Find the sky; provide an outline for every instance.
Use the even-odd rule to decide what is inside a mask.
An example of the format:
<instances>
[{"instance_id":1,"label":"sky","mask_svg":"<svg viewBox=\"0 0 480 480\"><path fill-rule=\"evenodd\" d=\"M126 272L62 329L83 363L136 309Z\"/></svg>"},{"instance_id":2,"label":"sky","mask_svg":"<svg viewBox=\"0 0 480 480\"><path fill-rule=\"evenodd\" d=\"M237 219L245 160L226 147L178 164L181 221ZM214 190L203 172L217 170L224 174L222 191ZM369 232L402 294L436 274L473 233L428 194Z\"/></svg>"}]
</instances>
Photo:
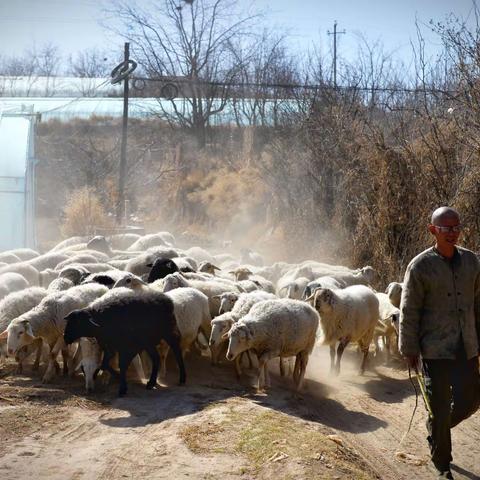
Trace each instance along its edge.
<instances>
[{"instance_id":1,"label":"sky","mask_svg":"<svg viewBox=\"0 0 480 480\"><path fill-rule=\"evenodd\" d=\"M333 31L334 20L338 22L338 30L347 30L338 39L338 55L348 60L353 60L361 34L371 42L380 40L388 52L395 51L397 56L408 63L411 56L410 42L416 38L415 20L421 23L427 44L427 51L433 55L439 50L439 42L429 30L427 25L430 19L441 20L451 12L472 22L472 0L274 0L238 0L238 6L246 8L253 4L253 8L265 12L265 22L280 32L288 32L291 36L291 48L303 51L314 44L320 44L323 52L331 51L332 37L327 35L328 30ZM109 0L0 0L0 55L17 55L32 46L50 43L58 46L65 56L93 46L102 49L123 51L123 40L103 28L99 22L107 20L102 8ZM147 4L147 0L136 0L140 4Z\"/></svg>"}]
</instances>

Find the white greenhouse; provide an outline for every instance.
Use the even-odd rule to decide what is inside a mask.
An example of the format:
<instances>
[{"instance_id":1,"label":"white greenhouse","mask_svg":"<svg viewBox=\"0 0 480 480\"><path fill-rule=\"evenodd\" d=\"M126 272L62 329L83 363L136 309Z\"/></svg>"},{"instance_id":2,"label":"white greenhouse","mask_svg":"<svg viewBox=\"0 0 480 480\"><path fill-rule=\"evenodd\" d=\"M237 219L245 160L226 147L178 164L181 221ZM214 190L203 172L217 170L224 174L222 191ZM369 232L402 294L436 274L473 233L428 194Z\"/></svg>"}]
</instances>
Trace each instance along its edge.
<instances>
[{"instance_id":1,"label":"white greenhouse","mask_svg":"<svg viewBox=\"0 0 480 480\"><path fill-rule=\"evenodd\" d=\"M35 247L35 215L34 174L35 170L34 147L34 117L30 115L2 114L0 118L0 223L2 227L0 231L0 251L20 247Z\"/></svg>"}]
</instances>

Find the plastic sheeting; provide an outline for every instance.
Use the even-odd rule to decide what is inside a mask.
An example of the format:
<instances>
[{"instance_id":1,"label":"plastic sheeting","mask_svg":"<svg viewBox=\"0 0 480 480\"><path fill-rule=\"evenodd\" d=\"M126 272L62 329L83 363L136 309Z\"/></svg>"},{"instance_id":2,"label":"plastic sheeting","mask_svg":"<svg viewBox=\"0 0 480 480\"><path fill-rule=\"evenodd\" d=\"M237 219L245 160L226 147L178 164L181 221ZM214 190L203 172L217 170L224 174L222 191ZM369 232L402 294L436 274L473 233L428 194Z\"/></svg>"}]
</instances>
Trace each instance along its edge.
<instances>
[{"instance_id":1,"label":"plastic sheeting","mask_svg":"<svg viewBox=\"0 0 480 480\"><path fill-rule=\"evenodd\" d=\"M1 115L0 121L0 250L23 247L35 247L34 211L34 168L33 145L33 120L30 116L8 115Z\"/></svg>"}]
</instances>

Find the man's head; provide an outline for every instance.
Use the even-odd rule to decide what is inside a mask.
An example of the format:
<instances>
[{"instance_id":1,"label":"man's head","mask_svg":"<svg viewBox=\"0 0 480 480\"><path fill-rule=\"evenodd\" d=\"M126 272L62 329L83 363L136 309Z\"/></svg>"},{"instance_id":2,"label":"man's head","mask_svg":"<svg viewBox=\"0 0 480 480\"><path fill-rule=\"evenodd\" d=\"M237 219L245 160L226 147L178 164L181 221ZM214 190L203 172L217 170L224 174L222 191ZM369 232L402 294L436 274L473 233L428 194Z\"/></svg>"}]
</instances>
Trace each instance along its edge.
<instances>
[{"instance_id":1,"label":"man's head","mask_svg":"<svg viewBox=\"0 0 480 480\"><path fill-rule=\"evenodd\" d=\"M460 235L462 227L460 223L460 217L458 212L453 208L444 206L438 208L432 213L431 222L428 228L429 228L430 233L436 237L437 246L440 250L447 249L447 250L456 245Z\"/></svg>"}]
</instances>

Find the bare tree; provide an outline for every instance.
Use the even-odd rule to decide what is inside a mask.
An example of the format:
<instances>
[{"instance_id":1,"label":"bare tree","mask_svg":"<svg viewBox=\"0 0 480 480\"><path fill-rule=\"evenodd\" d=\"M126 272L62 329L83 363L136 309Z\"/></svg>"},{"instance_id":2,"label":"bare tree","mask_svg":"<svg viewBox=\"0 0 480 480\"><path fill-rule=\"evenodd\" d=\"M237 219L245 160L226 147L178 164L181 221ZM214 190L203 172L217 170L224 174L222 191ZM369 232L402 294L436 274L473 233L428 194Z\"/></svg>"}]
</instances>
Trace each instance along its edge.
<instances>
[{"instance_id":1,"label":"bare tree","mask_svg":"<svg viewBox=\"0 0 480 480\"><path fill-rule=\"evenodd\" d=\"M109 59L110 55L105 52L95 48L91 49L87 49L79 52L74 56L70 54L68 61L68 71L72 76L82 78L92 78L105 77L109 75L111 68L111 63L106 61Z\"/></svg>"},{"instance_id":2,"label":"bare tree","mask_svg":"<svg viewBox=\"0 0 480 480\"><path fill-rule=\"evenodd\" d=\"M161 102L164 118L190 129L195 133L199 147L204 148L206 141L206 132L212 118L224 109L239 68L231 47L237 40L251 34L255 16L239 14L235 2L231 0L160 0L153 2L150 10L142 9L131 2L119 0L115 8L116 16L123 22L124 30L120 33L132 43L132 55L139 61L149 79L176 82L183 100L179 102L172 99L167 107Z\"/></svg>"}]
</instances>

